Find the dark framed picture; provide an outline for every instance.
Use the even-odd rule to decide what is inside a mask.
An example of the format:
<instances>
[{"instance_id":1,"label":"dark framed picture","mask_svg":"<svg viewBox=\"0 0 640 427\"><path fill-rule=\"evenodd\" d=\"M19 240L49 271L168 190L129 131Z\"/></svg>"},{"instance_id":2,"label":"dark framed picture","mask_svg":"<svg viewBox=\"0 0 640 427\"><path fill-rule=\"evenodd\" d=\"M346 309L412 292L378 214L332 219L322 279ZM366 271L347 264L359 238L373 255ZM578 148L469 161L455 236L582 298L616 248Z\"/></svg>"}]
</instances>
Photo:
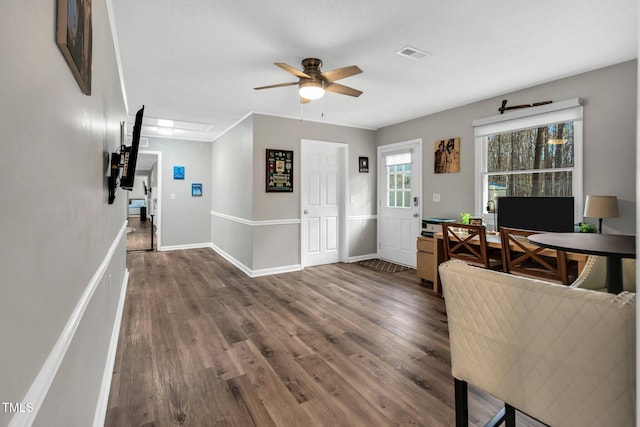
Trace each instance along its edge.
<instances>
[{"instance_id":1,"label":"dark framed picture","mask_svg":"<svg viewBox=\"0 0 640 427\"><path fill-rule=\"evenodd\" d=\"M91 81L92 75L91 71L92 61L92 15L91 0L57 0L57 22L56 41L72 72L82 91L86 95L91 95Z\"/></svg>"},{"instance_id":2,"label":"dark framed picture","mask_svg":"<svg viewBox=\"0 0 640 427\"><path fill-rule=\"evenodd\" d=\"M293 151L288 150L270 149L266 149L266 192L293 192Z\"/></svg>"},{"instance_id":3,"label":"dark framed picture","mask_svg":"<svg viewBox=\"0 0 640 427\"><path fill-rule=\"evenodd\" d=\"M435 141L434 146L434 174L449 173L456 173L460 172L460 138L451 138L446 140Z\"/></svg>"},{"instance_id":4,"label":"dark framed picture","mask_svg":"<svg viewBox=\"0 0 640 427\"><path fill-rule=\"evenodd\" d=\"M200 183L192 183L192 196L194 197L198 197L202 196L202 184Z\"/></svg>"},{"instance_id":5,"label":"dark framed picture","mask_svg":"<svg viewBox=\"0 0 640 427\"><path fill-rule=\"evenodd\" d=\"M177 180L179 179L182 180L185 178L185 170L184 166L174 166L173 169L173 178Z\"/></svg>"},{"instance_id":6,"label":"dark framed picture","mask_svg":"<svg viewBox=\"0 0 640 427\"><path fill-rule=\"evenodd\" d=\"M480 217L471 217L469 220L469 224L472 225L483 225L483 219Z\"/></svg>"},{"instance_id":7,"label":"dark framed picture","mask_svg":"<svg viewBox=\"0 0 640 427\"><path fill-rule=\"evenodd\" d=\"M359 172L362 173L368 173L369 171L369 161L368 157L359 157Z\"/></svg>"}]
</instances>

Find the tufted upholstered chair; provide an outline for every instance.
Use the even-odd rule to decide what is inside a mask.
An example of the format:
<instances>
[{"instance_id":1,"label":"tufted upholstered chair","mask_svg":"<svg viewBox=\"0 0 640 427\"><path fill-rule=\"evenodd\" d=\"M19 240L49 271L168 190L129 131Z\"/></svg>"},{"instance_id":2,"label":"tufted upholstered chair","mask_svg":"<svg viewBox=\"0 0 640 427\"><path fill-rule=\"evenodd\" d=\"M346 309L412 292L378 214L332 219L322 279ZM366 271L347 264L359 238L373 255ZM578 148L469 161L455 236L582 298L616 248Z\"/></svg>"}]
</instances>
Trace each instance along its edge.
<instances>
[{"instance_id":1,"label":"tufted upholstered chair","mask_svg":"<svg viewBox=\"0 0 640 427\"><path fill-rule=\"evenodd\" d=\"M467 384L471 384L505 402L506 410L496 425L504 418L507 426L515 426L515 408L550 426L572 427L635 426L635 293L623 292L619 295L565 286L490 270L474 268L463 262L452 260L440 265L439 269L446 306L449 327L452 367L456 396L456 426L466 426L468 421Z\"/></svg>"},{"instance_id":2,"label":"tufted upholstered chair","mask_svg":"<svg viewBox=\"0 0 640 427\"><path fill-rule=\"evenodd\" d=\"M599 291L607 292L606 284L606 258L602 256L589 256L580 274L570 286ZM636 292L636 259L622 259L623 279L623 291Z\"/></svg>"}]
</instances>

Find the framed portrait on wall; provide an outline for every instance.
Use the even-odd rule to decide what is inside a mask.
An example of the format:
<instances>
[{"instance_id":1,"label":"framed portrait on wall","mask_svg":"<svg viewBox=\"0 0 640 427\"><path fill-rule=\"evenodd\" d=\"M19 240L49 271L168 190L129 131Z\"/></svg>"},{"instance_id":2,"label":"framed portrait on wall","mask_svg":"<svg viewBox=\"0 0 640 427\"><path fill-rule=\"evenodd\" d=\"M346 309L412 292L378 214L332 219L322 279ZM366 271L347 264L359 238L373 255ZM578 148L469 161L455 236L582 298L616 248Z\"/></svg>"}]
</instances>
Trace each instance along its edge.
<instances>
[{"instance_id":1,"label":"framed portrait on wall","mask_svg":"<svg viewBox=\"0 0 640 427\"><path fill-rule=\"evenodd\" d=\"M434 144L434 174L451 173L455 173L460 172L460 138L449 138L451 139L436 141Z\"/></svg>"},{"instance_id":2,"label":"framed portrait on wall","mask_svg":"<svg viewBox=\"0 0 640 427\"><path fill-rule=\"evenodd\" d=\"M266 149L266 192L293 192L293 151L289 150L271 149Z\"/></svg>"}]
</instances>

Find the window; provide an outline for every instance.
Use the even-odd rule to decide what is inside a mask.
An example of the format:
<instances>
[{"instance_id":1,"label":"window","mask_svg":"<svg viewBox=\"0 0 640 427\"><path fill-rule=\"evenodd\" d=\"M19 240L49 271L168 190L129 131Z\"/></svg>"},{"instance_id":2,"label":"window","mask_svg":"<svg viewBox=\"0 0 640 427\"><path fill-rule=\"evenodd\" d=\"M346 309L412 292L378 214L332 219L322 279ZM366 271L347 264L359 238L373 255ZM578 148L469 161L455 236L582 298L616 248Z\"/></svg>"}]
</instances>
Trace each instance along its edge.
<instances>
[{"instance_id":1,"label":"window","mask_svg":"<svg viewBox=\"0 0 640 427\"><path fill-rule=\"evenodd\" d=\"M412 160L410 151L402 153L387 155L385 160L387 176L386 180L387 184L386 193L387 207L406 208L411 208L411 182Z\"/></svg>"},{"instance_id":2,"label":"window","mask_svg":"<svg viewBox=\"0 0 640 427\"><path fill-rule=\"evenodd\" d=\"M553 104L530 108L511 113L507 116L498 116L474 121L476 132L476 214L488 214L485 218L487 223L493 223L493 213L496 199L502 196L573 196L575 200L575 218L580 218L582 209L582 109L580 100L576 99Z\"/></svg>"}]
</instances>

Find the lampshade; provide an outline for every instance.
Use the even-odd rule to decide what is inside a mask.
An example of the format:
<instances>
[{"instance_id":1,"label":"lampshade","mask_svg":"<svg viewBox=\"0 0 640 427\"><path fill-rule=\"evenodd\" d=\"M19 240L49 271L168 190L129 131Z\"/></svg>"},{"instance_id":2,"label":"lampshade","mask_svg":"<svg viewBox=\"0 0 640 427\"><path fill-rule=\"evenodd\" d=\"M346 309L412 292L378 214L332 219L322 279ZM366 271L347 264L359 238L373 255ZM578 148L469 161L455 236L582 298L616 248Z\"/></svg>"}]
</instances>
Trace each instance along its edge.
<instances>
[{"instance_id":1,"label":"lampshade","mask_svg":"<svg viewBox=\"0 0 640 427\"><path fill-rule=\"evenodd\" d=\"M619 217L618 203L616 196L607 196L587 195L585 202L584 216L592 218L615 218Z\"/></svg>"},{"instance_id":2,"label":"lampshade","mask_svg":"<svg viewBox=\"0 0 640 427\"><path fill-rule=\"evenodd\" d=\"M310 100L316 100L322 98L325 92L322 82L316 81L306 81L299 84L299 93L301 97Z\"/></svg>"}]
</instances>

